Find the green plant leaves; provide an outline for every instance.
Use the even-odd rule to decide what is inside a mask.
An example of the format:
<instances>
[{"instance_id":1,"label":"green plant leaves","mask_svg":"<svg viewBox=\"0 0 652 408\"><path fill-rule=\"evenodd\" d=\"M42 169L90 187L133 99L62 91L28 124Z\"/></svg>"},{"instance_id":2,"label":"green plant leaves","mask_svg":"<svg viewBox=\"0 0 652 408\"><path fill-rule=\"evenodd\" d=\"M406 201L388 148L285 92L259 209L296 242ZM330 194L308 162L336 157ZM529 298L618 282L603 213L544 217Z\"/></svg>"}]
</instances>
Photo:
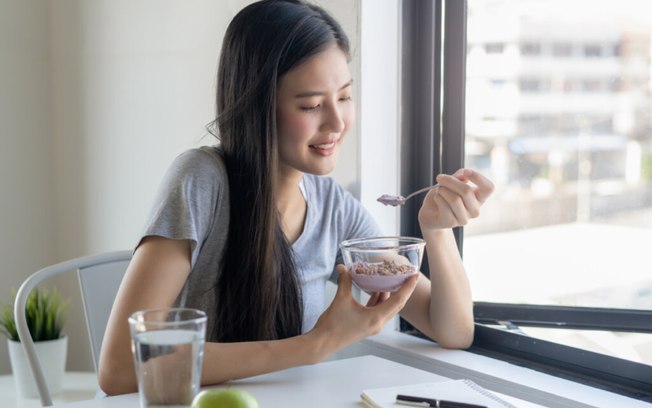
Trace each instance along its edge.
<instances>
[{"instance_id":1,"label":"green plant leaves","mask_svg":"<svg viewBox=\"0 0 652 408\"><path fill-rule=\"evenodd\" d=\"M2 313L0 316L0 331L8 338L13 341L19 341L18 333L17 332L13 314L13 308L9 305L4 305L3 308Z\"/></svg>"},{"instance_id":2,"label":"green plant leaves","mask_svg":"<svg viewBox=\"0 0 652 408\"><path fill-rule=\"evenodd\" d=\"M26 321L32 338L34 342L52 340L60 338L62 329L69 306L69 301L63 299L56 288L50 290L46 288L35 288L28 296L26 303ZM13 305L5 305L0 316L0 331L13 341L19 341L13 314Z\"/></svg>"}]
</instances>

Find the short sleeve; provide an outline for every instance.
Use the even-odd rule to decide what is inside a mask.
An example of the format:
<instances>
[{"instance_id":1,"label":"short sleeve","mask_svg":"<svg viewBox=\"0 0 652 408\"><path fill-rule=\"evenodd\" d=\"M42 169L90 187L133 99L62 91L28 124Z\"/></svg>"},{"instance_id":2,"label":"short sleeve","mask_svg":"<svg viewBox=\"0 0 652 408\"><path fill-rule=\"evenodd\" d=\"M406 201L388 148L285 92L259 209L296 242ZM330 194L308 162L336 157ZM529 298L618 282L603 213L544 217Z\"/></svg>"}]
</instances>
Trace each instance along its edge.
<instances>
[{"instance_id":1,"label":"short sleeve","mask_svg":"<svg viewBox=\"0 0 652 408\"><path fill-rule=\"evenodd\" d=\"M204 148L188 150L177 157L167 171L159 188L140 242L147 236L159 236L171 239L182 240L186 239L191 241L192 257L191 261L194 268L199 251L211 228L217 223L215 219L217 206L222 198L227 180L224 165L216 148Z\"/></svg>"}]
</instances>

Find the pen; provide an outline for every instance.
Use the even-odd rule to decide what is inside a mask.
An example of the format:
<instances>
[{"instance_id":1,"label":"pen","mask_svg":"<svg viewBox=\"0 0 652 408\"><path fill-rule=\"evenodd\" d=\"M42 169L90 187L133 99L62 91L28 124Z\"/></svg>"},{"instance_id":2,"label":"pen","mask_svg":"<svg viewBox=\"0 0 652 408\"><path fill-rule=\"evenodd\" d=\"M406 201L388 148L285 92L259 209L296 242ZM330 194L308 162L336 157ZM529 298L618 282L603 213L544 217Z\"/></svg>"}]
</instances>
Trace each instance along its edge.
<instances>
[{"instance_id":1,"label":"pen","mask_svg":"<svg viewBox=\"0 0 652 408\"><path fill-rule=\"evenodd\" d=\"M437 399L406 395L398 394L396 397L396 402L400 404L416 406L428 407L449 408L487 408L486 406L452 401L442 400Z\"/></svg>"}]
</instances>

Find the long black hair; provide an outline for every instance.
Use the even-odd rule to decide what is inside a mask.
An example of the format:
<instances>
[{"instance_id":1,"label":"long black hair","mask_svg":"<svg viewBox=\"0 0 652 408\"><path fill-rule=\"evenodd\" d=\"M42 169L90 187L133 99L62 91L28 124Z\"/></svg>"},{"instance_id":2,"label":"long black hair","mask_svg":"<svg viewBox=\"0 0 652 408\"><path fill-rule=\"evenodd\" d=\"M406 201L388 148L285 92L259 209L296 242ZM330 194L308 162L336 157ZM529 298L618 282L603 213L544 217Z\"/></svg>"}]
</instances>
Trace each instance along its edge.
<instances>
[{"instance_id":1,"label":"long black hair","mask_svg":"<svg viewBox=\"0 0 652 408\"><path fill-rule=\"evenodd\" d=\"M222 342L266 340L290 337L301 333L303 312L299 281L291 247L281 229L275 198L275 186L278 164L276 117L277 86L281 77L297 65L335 43L349 56L350 50L348 40L340 25L323 8L298 0L264 0L249 5L236 15L227 29L223 42L217 77L217 117L215 123L228 175L230 194L230 215L228 239L216 289L217 304L215 330L210 337Z\"/></svg>"}]
</instances>

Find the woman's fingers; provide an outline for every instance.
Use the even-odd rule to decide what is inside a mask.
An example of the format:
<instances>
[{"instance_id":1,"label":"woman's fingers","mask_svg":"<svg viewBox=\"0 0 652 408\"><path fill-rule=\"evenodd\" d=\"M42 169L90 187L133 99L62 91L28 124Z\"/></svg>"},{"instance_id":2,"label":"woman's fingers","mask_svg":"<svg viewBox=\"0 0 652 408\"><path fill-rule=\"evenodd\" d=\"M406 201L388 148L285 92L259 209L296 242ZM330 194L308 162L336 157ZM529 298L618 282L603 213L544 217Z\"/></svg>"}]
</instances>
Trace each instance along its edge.
<instances>
[{"instance_id":1,"label":"woman's fingers","mask_svg":"<svg viewBox=\"0 0 652 408\"><path fill-rule=\"evenodd\" d=\"M366 305L368 307L373 307L383 302L389 298L390 294L387 292L374 292L370 297Z\"/></svg>"},{"instance_id":2,"label":"woman's fingers","mask_svg":"<svg viewBox=\"0 0 652 408\"><path fill-rule=\"evenodd\" d=\"M378 304L380 300L380 297L382 292L376 292L372 293L369 299L366 304L367 307L372 307Z\"/></svg>"},{"instance_id":3,"label":"woman's fingers","mask_svg":"<svg viewBox=\"0 0 652 408\"><path fill-rule=\"evenodd\" d=\"M352 296L352 281L350 276L345 266L341 264L337 264L337 269L339 274L338 277L338 283L335 297L344 297L348 298L348 297Z\"/></svg>"},{"instance_id":4,"label":"woman's fingers","mask_svg":"<svg viewBox=\"0 0 652 408\"><path fill-rule=\"evenodd\" d=\"M484 203L493 192L495 188L493 182L486 177L480 173L470 169L461 169L462 173L462 177L472 182L476 187L475 191L475 195L477 199L480 203Z\"/></svg>"},{"instance_id":5,"label":"woman's fingers","mask_svg":"<svg viewBox=\"0 0 652 408\"><path fill-rule=\"evenodd\" d=\"M385 316L384 320L385 322L400 312L416 287L420 274L417 273L406 280L402 287L397 291L392 293L386 300L379 304L373 309L378 311Z\"/></svg>"},{"instance_id":6,"label":"woman's fingers","mask_svg":"<svg viewBox=\"0 0 652 408\"><path fill-rule=\"evenodd\" d=\"M440 193L444 192L441 190L448 190L456 196L460 198L472 217L476 216L474 212L479 212L480 203L475 193L476 186L468 182L470 180L465 177L464 172L459 171L453 175L449 175L441 174L437 176L437 180L440 186ZM450 199L446 200L452 205L453 205ZM449 198L449 196L444 198Z\"/></svg>"},{"instance_id":7,"label":"woman's fingers","mask_svg":"<svg viewBox=\"0 0 652 408\"><path fill-rule=\"evenodd\" d=\"M378 303L381 303L388 299L390 297L390 293L388 292L381 292L379 296Z\"/></svg>"},{"instance_id":8,"label":"woman's fingers","mask_svg":"<svg viewBox=\"0 0 652 408\"><path fill-rule=\"evenodd\" d=\"M474 187L467 182L461 180L454 176L446 175L438 175L437 180L440 185L437 195L447 204L442 210L449 209L453 216L458 221L457 225L466 225L470 219L478 216L480 212L480 208L481 204L478 200L475 194ZM441 213L445 216L445 212Z\"/></svg>"},{"instance_id":9,"label":"woman's fingers","mask_svg":"<svg viewBox=\"0 0 652 408\"><path fill-rule=\"evenodd\" d=\"M441 185L438 193L446 202L449 208L459 222L459 225L466 225L470 219L479 216L481 206L491 194L494 190L494 186L492 182L481 174L470 169L460 169L452 175L441 174L437 176L437 182Z\"/></svg>"},{"instance_id":10,"label":"woman's fingers","mask_svg":"<svg viewBox=\"0 0 652 408\"><path fill-rule=\"evenodd\" d=\"M471 217L473 210L469 210L469 207L474 207L474 203L471 202L467 203L457 194L443 187L438 193L438 205L448 209L454 218L455 219L445 223L450 225L452 222L457 226L462 226L466 225Z\"/></svg>"}]
</instances>

